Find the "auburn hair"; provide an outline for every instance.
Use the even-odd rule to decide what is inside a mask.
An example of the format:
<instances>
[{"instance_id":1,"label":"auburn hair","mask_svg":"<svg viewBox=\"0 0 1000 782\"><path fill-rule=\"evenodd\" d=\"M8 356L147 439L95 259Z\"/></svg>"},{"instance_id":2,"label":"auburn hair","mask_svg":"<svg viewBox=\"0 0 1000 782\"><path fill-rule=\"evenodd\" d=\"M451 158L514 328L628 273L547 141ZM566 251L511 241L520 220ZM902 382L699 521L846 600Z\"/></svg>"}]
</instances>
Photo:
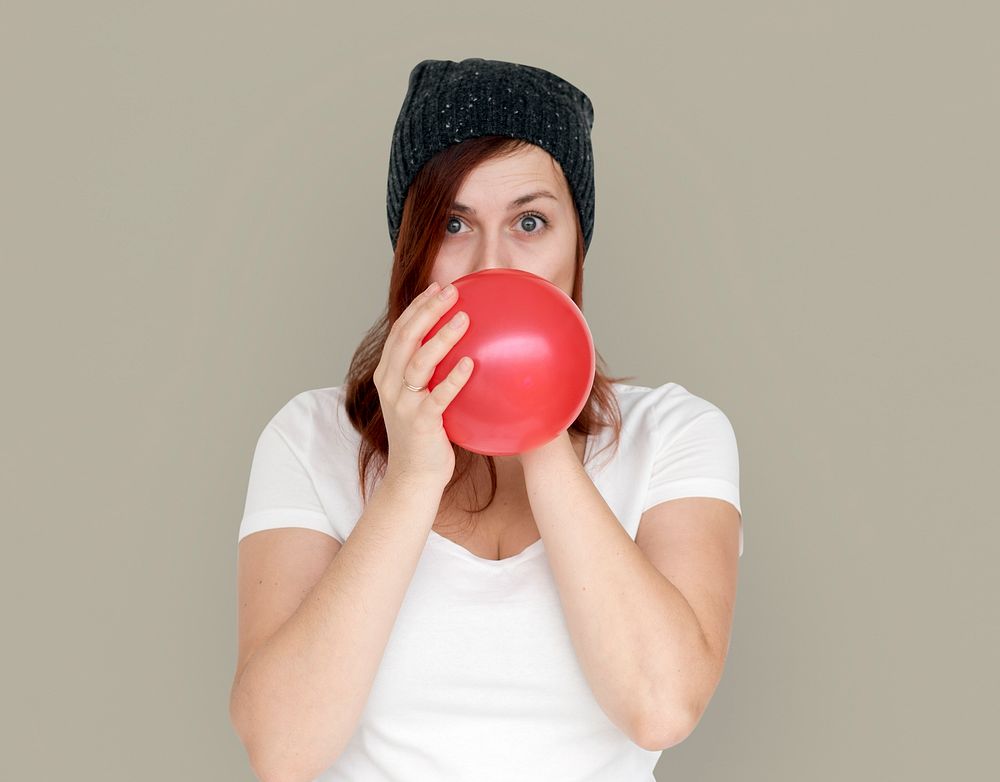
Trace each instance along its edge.
<instances>
[{"instance_id":1,"label":"auburn hair","mask_svg":"<svg viewBox=\"0 0 1000 782\"><path fill-rule=\"evenodd\" d=\"M507 156L532 145L527 140L494 135L474 137L452 145L439 152L422 167L407 191L391 271L386 310L362 339L353 356L345 382L345 410L352 424L362 437L358 457L358 478L363 504L367 504L370 492L366 490L374 459L376 476L372 485L383 477L388 464L388 440L378 394L372 378L392 325L416 296L428 287L434 261L444 239L446 221L461 184L470 172L482 162ZM617 450L621 429L621 412L611 384L634 377L611 378L603 372L604 359L596 349L595 376L588 400L569 430L589 437L603 427L612 426L614 446ZM482 508L465 510L474 515L488 508L497 494L497 473L493 457L472 452L453 443L456 466L454 475L445 488L443 496L447 496L463 483L477 463L485 463L490 475L491 489L489 498ZM572 298L582 312L584 238L577 214L576 267ZM552 158L558 177L566 179Z\"/></svg>"}]
</instances>

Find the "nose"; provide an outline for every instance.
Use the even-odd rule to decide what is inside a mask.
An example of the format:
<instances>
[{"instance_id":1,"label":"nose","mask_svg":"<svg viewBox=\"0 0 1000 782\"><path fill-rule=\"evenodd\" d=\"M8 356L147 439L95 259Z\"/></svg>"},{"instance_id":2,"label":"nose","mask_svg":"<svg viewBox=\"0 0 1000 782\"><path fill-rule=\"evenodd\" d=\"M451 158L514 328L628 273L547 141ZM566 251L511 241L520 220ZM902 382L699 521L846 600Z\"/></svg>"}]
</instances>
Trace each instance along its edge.
<instances>
[{"instance_id":1,"label":"nose","mask_svg":"<svg viewBox=\"0 0 1000 782\"><path fill-rule=\"evenodd\" d=\"M496 256L485 256L475 264L475 270L480 271L493 268L510 268L511 264L490 259Z\"/></svg>"},{"instance_id":2,"label":"nose","mask_svg":"<svg viewBox=\"0 0 1000 782\"><path fill-rule=\"evenodd\" d=\"M504 236L494 233L486 233L476 249L476 271L491 268L511 268L513 264L513 259L503 240Z\"/></svg>"}]
</instances>

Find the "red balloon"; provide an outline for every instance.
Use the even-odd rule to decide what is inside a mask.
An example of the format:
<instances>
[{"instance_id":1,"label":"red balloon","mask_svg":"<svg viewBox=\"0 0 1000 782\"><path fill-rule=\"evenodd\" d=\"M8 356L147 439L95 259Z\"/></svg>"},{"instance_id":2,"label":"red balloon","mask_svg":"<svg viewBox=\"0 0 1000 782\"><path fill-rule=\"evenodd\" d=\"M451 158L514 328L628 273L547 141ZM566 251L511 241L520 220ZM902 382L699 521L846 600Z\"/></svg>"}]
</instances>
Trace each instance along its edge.
<instances>
[{"instance_id":1,"label":"red balloon","mask_svg":"<svg viewBox=\"0 0 1000 782\"><path fill-rule=\"evenodd\" d=\"M422 343L432 338L458 311L465 311L470 319L464 334L439 363L427 386L431 390L445 378L464 355L475 361L471 376L443 413L443 425L450 441L472 452L497 456L515 455L546 444L573 424L589 397L595 374L595 351L591 332L578 306L562 289L540 276L522 270L490 268L454 279L458 299L425 336Z\"/></svg>"}]
</instances>

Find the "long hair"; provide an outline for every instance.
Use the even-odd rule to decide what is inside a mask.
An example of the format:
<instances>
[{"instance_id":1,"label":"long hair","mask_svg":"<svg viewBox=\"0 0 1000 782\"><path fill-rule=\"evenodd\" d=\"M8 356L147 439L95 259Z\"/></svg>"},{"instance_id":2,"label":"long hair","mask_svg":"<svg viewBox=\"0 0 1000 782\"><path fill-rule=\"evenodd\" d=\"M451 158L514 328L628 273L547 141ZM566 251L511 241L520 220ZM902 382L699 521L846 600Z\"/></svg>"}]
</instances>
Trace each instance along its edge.
<instances>
[{"instance_id":1,"label":"long hair","mask_svg":"<svg viewBox=\"0 0 1000 782\"><path fill-rule=\"evenodd\" d=\"M372 461L376 460L376 481L385 475L388 456L388 440L373 374L379 362L391 326L413 299L429 285L432 266L443 241L446 219L462 182L475 167L485 161L506 156L531 145L527 140L500 136L480 136L446 147L422 167L410 187L405 202L393 261L386 309L362 340L355 352L345 382L345 406L348 417L362 438L358 456L358 478L363 504L367 504L369 493L366 489ZM590 436L600 428L611 426L614 434L612 443L617 450L621 429L621 412L611 384L634 377L611 378L603 372L604 360L597 349L594 381L586 404L570 428L572 432ZM485 463L490 475L491 491L485 506L465 511L475 515L489 507L496 495L497 475L493 457L472 452L453 443L456 467L454 475L444 490L445 497L464 482L477 463ZM583 233L577 216L576 268L572 299L582 311L583 268L585 249Z\"/></svg>"}]
</instances>

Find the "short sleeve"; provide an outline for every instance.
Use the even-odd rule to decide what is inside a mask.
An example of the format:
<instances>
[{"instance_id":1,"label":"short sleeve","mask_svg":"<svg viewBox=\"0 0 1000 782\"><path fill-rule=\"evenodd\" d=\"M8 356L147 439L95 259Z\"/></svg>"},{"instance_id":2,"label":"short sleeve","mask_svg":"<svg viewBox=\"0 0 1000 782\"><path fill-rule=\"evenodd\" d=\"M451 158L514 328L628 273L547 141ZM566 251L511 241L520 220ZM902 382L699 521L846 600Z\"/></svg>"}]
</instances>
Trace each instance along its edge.
<instances>
[{"instance_id":1,"label":"short sleeve","mask_svg":"<svg viewBox=\"0 0 1000 782\"><path fill-rule=\"evenodd\" d=\"M302 461L273 422L267 424L259 437L253 454L243 515L238 534L238 542L251 533L265 529L295 527L314 529L338 539L330 520L322 505L313 481Z\"/></svg>"},{"instance_id":2,"label":"short sleeve","mask_svg":"<svg viewBox=\"0 0 1000 782\"><path fill-rule=\"evenodd\" d=\"M737 443L734 430L728 418L719 408L704 400L699 400L702 408L678 428L666 425L654 436L658 438L650 478L642 508L643 512L661 502L684 497L712 497L730 502L741 515L739 553L743 553L743 536L742 513L739 494L739 460Z\"/></svg>"}]
</instances>

